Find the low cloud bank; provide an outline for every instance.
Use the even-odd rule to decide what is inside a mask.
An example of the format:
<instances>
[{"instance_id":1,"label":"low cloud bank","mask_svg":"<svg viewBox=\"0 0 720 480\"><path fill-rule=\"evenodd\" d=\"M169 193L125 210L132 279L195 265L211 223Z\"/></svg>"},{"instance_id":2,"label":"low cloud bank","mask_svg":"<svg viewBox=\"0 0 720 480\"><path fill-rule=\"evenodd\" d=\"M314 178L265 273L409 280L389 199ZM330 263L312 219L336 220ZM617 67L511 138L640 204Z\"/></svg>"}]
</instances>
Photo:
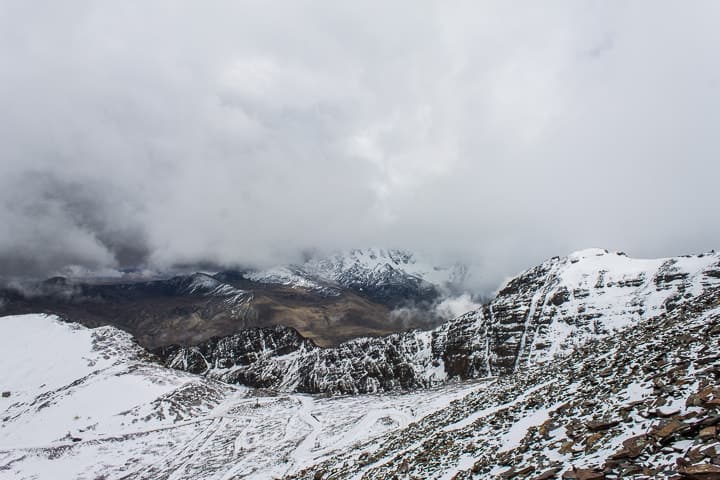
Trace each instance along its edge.
<instances>
[{"instance_id":1,"label":"low cloud bank","mask_svg":"<svg viewBox=\"0 0 720 480\"><path fill-rule=\"evenodd\" d=\"M429 252L443 264L459 261L472 266L473 292L491 292L502 279L548 257L595 245L651 258L718 249L720 228L716 179L720 176L720 94L720 66L710 45L720 44L720 2L557 3L519 9L505 2L433 3L424 9L411 2L293 2L280 9L255 2L50 2L7 1L0 8L0 144L0 277L46 277L62 271L143 268L162 270L194 264L267 266L299 262L306 250L328 251L377 245ZM459 312L462 301L443 307Z\"/></svg>"}]
</instances>

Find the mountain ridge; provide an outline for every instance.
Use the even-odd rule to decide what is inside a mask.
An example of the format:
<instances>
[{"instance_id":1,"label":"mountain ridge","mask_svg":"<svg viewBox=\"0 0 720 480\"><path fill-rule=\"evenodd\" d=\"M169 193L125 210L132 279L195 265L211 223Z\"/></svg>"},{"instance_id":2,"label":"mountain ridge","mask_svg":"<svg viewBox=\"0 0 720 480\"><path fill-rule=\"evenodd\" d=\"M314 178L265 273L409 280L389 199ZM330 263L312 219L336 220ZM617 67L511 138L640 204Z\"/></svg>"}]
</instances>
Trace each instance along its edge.
<instances>
[{"instance_id":1,"label":"mountain ridge","mask_svg":"<svg viewBox=\"0 0 720 480\"><path fill-rule=\"evenodd\" d=\"M558 355L563 355L593 338L600 338L621 329L664 313L720 284L720 255L714 253L657 259L632 259L623 254L600 249L588 249L562 257L554 257L508 280L493 300L479 309L447 322L431 331L408 331L377 338L354 339L328 350L297 341L291 350L277 356L274 350L254 350L251 362L247 361L249 350L243 332L228 338L219 338L191 347L167 347L158 352L169 367L187 369L232 383L252 379L263 386L310 393L370 393L389 390L427 387L453 379L467 379L511 373L530 364L547 362ZM271 344L278 329L252 333L263 337L262 344Z\"/></svg>"},{"instance_id":2,"label":"mountain ridge","mask_svg":"<svg viewBox=\"0 0 720 480\"><path fill-rule=\"evenodd\" d=\"M126 333L109 326L90 329L43 315L0 317L6 335L0 336L1 384L0 476L29 480L35 478L209 480L285 478L289 480L390 479L436 478L441 479L595 480L623 478L677 480L711 480L720 474L720 263L717 253L639 261L604 251L586 251L548 260L508 281L489 305L445 323L435 331L397 333L384 338L355 339L339 348L320 348L291 328L279 326L247 331L242 338L221 337L212 348L216 359L195 357L202 370L219 357L229 361L199 375L162 366ZM256 389L222 382L222 373L244 376L243 383L272 380ZM301 357L313 358L313 370L302 376ZM235 366L237 349L243 349L248 370ZM355 395L307 395L294 392L314 390ZM217 287L203 277L192 286ZM46 349L26 348L40 342Z\"/></svg>"},{"instance_id":3,"label":"mountain ridge","mask_svg":"<svg viewBox=\"0 0 720 480\"><path fill-rule=\"evenodd\" d=\"M296 281L288 282L282 277L242 271L198 272L156 279L78 281L57 277L42 282L0 287L0 314L17 314L41 312L60 315L88 326L113 325L132 333L145 348L153 349L173 344L193 345L214 337L229 335L251 327L291 326L320 345L335 345L350 338L382 335L413 327L432 327L439 324L447 314L436 309L452 292L442 281L449 276L437 275L444 269L420 262L410 253L397 250L356 250L324 258L316 257L294 273ZM436 274L430 282L422 275Z\"/></svg>"}]
</instances>

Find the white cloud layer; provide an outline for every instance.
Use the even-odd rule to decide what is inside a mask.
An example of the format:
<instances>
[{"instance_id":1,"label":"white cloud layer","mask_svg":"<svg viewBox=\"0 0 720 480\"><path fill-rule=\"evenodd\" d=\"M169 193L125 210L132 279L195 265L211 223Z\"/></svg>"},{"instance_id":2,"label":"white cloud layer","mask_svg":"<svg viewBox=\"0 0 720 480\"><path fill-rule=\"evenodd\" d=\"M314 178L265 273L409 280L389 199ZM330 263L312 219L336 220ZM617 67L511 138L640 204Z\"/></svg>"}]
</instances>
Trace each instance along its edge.
<instances>
[{"instance_id":1,"label":"white cloud layer","mask_svg":"<svg viewBox=\"0 0 720 480\"><path fill-rule=\"evenodd\" d=\"M304 248L333 249L372 245L396 246L423 251L439 259L467 261L475 266L474 279L489 289L507 275L547 257L594 245L642 256L672 255L716 248L720 239L717 179L720 173L720 61L718 56L720 4L716 2L493 2L286 2L281 4L253 1L100 1L34 2L7 0L0 4L0 275L45 275L70 264L97 269L140 264L158 267L199 261L264 264L293 260Z\"/></svg>"},{"instance_id":2,"label":"white cloud layer","mask_svg":"<svg viewBox=\"0 0 720 480\"><path fill-rule=\"evenodd\" d=\"M436 307L436 312L441 318L452 319L469 312L474 311L482 307L482 304L474 302L468 293L464 293L455 297L448 297L442 300Z\"/></svg>"}]
</instances>

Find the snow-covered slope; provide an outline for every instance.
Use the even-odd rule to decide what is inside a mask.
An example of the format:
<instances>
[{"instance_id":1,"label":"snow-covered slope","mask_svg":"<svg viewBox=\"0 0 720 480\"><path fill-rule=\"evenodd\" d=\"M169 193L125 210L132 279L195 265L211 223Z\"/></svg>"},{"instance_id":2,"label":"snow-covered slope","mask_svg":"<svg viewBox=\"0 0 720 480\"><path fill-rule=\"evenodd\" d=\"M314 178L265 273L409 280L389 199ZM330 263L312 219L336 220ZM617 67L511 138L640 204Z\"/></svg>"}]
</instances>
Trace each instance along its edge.
<instances>
[{"instance_id":1,"label":"snow-covered slope","mask_svg":"<svg viewBox=\"0 0 720 480\"><path fill-rule=\"evenodd\" d=\"M717 288L653 318L600 339L596 337L558 361L527 367L512 375L504 376L408 426L356 446L288 478L298 479L329 478L378 479L402 478L471 479L562 479L594 480L624 478L643 479L714 479L720 477L720 414L720 293Z\"/></svg>"},{"instance_id":2,"label":"snow-covered slope","mask_svg":"<svg viewBox=\"0 0 720 480\"><path fill-rule=\"evenodd\" d=\"M0 377L3 424L0 430L0 479L135 479L158 480L300 479L516 479L711 478L718 473L720 384L720 290L710 283L698 296L686 298L654 316L603 335L590 335L583 346L551 362L526 364L514 373L472 382L449 383L435 389L348 397L328 397L278 393L224 384L157 365L123 333L108 327L90 330L40 315L0 317ZM283 344L272 346L282 358Z\"/></svg>"},{"instance_id":3,"label":"snow-covered slope","mask_svg":"<svg viewBox=\"0 0 720 480\"><path fill-rule=\"evenodd\" d=\"M412 394L328 399L299 395L281 395L224 384L160 366L131 340L127 334L110 327L89 329L44 315L0 316L0 410L3 421L0 430L0 479L175 479L278 478L329 457L346 447L401 427L447 405L451 400L477 388L478 384L459 385L440 390L417 392Z\"/></svg>"},{"instance_id":4,"label":"snow-covered slope","mask_svg":"<svg viewBox=\"0 0 720 480\"><path fill-rule=\"evenodd\" d=\"M0 433L0 478L98 478L107 471L129 469L133 456L142 453L148 461L160 459L165 453L160 449L147 449L146 439L165 429L193 421L196 416L209 413L226 396L237 388L181 372L168 370L159 365L125 333L109 326L92 329L62 322L55 317L42 315L0 316L0 378L2 423ZM124 445L120 451L115 450L117 444ZM175 442L168 439L167 448Z\"/></svg>"},{"instance_id":5,"label":"snow-covered slope","mask_svg":"<svg viewBox=\"0 0 720 480\"><path fill-rule=\"evenodd\" d=\"M194 349L177 349L167 358L188 370L205 372L206 377L164 368L136 346L128 335L112 328L85 329L42 315L0 317L0 405L3 421L0 431L0 478L167 479L301 478L305 479L510 478L717 478L697 472L719 473L720 325L720 268L717 254L648 261L594 250L552 259L510 280L490 303L431 332L408 332L381 338L354 340L333 349L320 349L290 329L279 327L247 331L245 336L220 338ZM264 386L303 391L359 392L402 389L436 384L436 388L347 397L318 397L228 385L207 377L234 379L245 382L268 381ZM473 382L446 382L452 378L486 377Z\"/></svg>"},{"instance_id":6,"label":"snow-covered slope","mask_svg":"<svg viewBox=\"0 0 720 480\"><path fill-rule=\"evenodd\" d=\"M380 338L355 339L330 349L321 349L306 341L290 330L280 327L242 332L226 339L214 339L190 348L171 347L160 352L169 366L201 373L230 382L306 392L362 393L432 386L453 378L467 379L509 373L536 363L545 363L556 357L567 355L585 343L665 313L720 286L720 255L710 254L652 260L631 259L622 254L593 249L550 259L510 280L487 305L444 324L430 332L411 331Z\"/></svg>"}]
</instances>

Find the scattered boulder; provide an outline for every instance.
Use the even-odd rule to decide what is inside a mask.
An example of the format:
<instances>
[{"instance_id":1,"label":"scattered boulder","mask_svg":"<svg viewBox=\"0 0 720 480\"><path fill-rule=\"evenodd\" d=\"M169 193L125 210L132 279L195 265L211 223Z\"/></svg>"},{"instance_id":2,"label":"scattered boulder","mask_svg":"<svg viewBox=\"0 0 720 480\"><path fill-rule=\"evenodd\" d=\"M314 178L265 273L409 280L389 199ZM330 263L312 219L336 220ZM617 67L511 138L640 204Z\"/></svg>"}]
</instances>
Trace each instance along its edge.
<instances>
[{"instance_id":1,"label":"scattered boulder","mask_svg":"<svg viewBox=\"0 0 720 480\"><path fill-rule=\"evenodd\" d=\"M720 387L716 386L707 386L707 387L700 389L697 393L690 396L686 402L686 406L697 406L705 408L716 408L720 407Z\"/></svg>"},{"instance_id":2,"label":"scattered boulder","mask_svg":"<svg viewBox=\"0 0 720 480\"><path fill-rule=\"evenodd\" d=\"M686 424L677 420L673 419L669 421L664 423L659 426L654 428L651 433L655 436L662 440L672 435L687 426Z\"/></svg>"},{"instance_id":3,"label":"scattered boulder","mask_svg":"<svg viewBox=\"0 0 720 480\"><path fill-rule=\"evenodd\" d=\"M630 459L638 457L650 442L648 435L639 435L625 440L622 444L623 448L609 458L613 460L630 458Z\"/></svg>"},{"instance_id":4,"label":"scattered boulder","mask_svg":"<svg viewBox=\"0 0 720 480\"><path fill-rule=\"evenodd\" d=\"M717 427L713 425L714 426L709 426L701 429L699 433L699 437L704 440L707 440L715 438L717 434Z\"/></svg>"},{"instance_id":5,"label":"scattered boulder","mask_svg":"<svg viewBox=\"0 0 720 480\"><path fill-rule=\"evenodd\" d=\"M557 474L561 469L556 467L557 468L552 468L545 471L539 475L532 478L532 480L547 480L551 479L556 478Z\"/></svg>"},{"instance_id":6,"label":"scattered boulder","mask_svg":"<svg viewBox=\"0 0 720 480\"><path fill-rule=\"evenodd\" d=\"M565 472L562 477L563 479L574 480L601 480L605 478L604 473L600 471L592 469L580 469L572 468L574 469Z\"/></svg>"},{"instance_id":7,"label":"scattered boulder","mask_svg":"<svg viewBox=\"0 0 720 480\"><path fill-rule=\"evenodd\" d=\"M709 464L698 464L696 465L692 465L685 467L681 467L678 471L683 477L692 479L703 480L720 480L720 466Z\"/></svg>"},{"instance_id":8,"label":"scattered boulder","mask_svg":"<svg viewBox=\"0 0 720 480\"><path fill-rule=\"evenodd\" d=\"M586 424L587 429L593 432L603 431L613 427L619 424L621 420L594 420Z\"/></svg>"}]
</instances>

